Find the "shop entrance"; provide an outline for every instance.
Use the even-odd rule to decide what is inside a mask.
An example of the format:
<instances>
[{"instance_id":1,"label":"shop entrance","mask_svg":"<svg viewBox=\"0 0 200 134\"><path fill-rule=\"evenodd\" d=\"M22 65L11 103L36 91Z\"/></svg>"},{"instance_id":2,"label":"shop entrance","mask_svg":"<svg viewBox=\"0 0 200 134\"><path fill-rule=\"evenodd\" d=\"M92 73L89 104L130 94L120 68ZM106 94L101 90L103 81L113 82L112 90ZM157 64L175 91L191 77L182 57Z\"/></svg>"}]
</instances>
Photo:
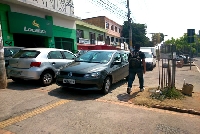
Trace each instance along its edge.
<instances>
[{"instance_id":1,"label":"shop entrance","mask_svg":"<svg viewBox=\"0 0 200 134\"><path fill-rule=\"evenodd\" d=\"M42 47L46 47L45 44L45 38L47 37L35 35L25 34L13 34L14 41L14 45L19 47L34 48Z\"/></svg>"}]
</instances>

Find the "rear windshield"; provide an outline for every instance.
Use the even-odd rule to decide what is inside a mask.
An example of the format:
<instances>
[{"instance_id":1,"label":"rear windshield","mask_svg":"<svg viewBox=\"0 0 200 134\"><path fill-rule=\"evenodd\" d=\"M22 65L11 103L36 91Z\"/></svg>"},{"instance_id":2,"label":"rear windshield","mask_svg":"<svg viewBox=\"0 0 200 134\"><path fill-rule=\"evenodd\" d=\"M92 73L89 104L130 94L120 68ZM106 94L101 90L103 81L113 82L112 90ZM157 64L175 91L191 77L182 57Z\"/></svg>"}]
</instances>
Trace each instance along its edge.
<instances>
[{"instance_id":1,"label":"rear windshield","mask_svg":"<svg viewBox=\"0 0 200 134\"><path fill-rule=\"evenodd\" d=\"M151 52L144 52L146 58L153 58L153 56Z\"/></svg>"},{"instance_id":2,"label":"rear windshield","mask_svg":"<svg viewBox=\"0 0 200 134\"><path fill-rule=\"evenodd\" d=\"M17 53L20 49L21 48L4 48L4 57L8 57L12 56Z\"/></svg>"},{"instance_id":3,"label":"rear windshield","mask_svg":"<svg viewBox=\"0 0 200 134\"><path fill-rule=\"evenodd\" d=\"M41 53L39 51L29 50L21 50L12 57L14 58L35 58Z\"/></svg>"}]
</instances>

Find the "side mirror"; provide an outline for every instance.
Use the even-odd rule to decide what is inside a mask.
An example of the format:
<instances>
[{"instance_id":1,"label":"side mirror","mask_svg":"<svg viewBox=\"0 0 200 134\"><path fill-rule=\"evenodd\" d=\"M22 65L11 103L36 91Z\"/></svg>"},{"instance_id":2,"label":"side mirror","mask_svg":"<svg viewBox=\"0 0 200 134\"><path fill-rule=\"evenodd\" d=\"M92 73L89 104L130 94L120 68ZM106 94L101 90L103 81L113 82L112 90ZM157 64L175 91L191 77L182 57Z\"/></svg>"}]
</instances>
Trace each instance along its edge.
<instances>
[{"instance_id":1,"label":"side mirror","mask_svg":"<svg viewBox=\"0 0 200 134\"><path fill-rule=\"evenodd\" d=\"M153 58L156 58L156 56L153 56Z\"/></svg>"}]
</instances>

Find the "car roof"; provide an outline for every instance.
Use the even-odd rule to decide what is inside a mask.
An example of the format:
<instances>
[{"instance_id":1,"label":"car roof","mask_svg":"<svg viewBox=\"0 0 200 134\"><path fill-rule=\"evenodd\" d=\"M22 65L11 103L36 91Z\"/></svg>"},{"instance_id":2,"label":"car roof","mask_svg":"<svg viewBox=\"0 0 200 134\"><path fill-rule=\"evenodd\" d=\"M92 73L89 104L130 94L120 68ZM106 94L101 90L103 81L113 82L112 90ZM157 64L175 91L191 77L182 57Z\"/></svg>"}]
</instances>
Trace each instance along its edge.
<instances>
[{"instance_id":1,"label":"car roof","mask_svg":"<svg viewBox=\"0 0 200 134\"><path fill-rule=\"evenodd\" d=\"M72 51L62 49L52 48L25 48L22 50L30 50L43 51L66 51L70 52Z\"/></svg>"},{"instance_id":2,"label":"car roof","mask_svg":"<svg viewBox=\"0 0 200 134\"><path fill-rule=\"evenodd\" d=\"M4 48L24 48L26 47L22 47L12 46L4 46Z\"/></svg>"},{"instance_id":3,"label":"car roof","mask_svg":"<svg viewBox=\"0 0 200 134\"><path fill-rule=\"evenodd\" d=\"M111 52L117 52L122 50L89 50L92 51L98 51Z\"/></svg>"}]
</instances>

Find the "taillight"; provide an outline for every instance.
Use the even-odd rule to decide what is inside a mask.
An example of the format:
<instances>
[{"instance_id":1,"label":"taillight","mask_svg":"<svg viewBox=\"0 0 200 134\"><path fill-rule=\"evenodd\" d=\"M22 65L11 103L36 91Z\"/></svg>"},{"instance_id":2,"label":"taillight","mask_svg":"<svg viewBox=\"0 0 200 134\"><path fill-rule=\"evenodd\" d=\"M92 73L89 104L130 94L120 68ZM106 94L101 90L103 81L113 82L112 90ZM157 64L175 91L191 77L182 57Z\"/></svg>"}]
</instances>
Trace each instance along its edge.
<instances>
[{"instance_id":1,"label":"taillight","mask_svg":"<svg viewBox=\"0 0 200 134\"><path fill-rule=\"evenodd\" d=\"M31 62L30 67L40 67L41 63L42 62Z\"/></svg>"}]
</instances>

